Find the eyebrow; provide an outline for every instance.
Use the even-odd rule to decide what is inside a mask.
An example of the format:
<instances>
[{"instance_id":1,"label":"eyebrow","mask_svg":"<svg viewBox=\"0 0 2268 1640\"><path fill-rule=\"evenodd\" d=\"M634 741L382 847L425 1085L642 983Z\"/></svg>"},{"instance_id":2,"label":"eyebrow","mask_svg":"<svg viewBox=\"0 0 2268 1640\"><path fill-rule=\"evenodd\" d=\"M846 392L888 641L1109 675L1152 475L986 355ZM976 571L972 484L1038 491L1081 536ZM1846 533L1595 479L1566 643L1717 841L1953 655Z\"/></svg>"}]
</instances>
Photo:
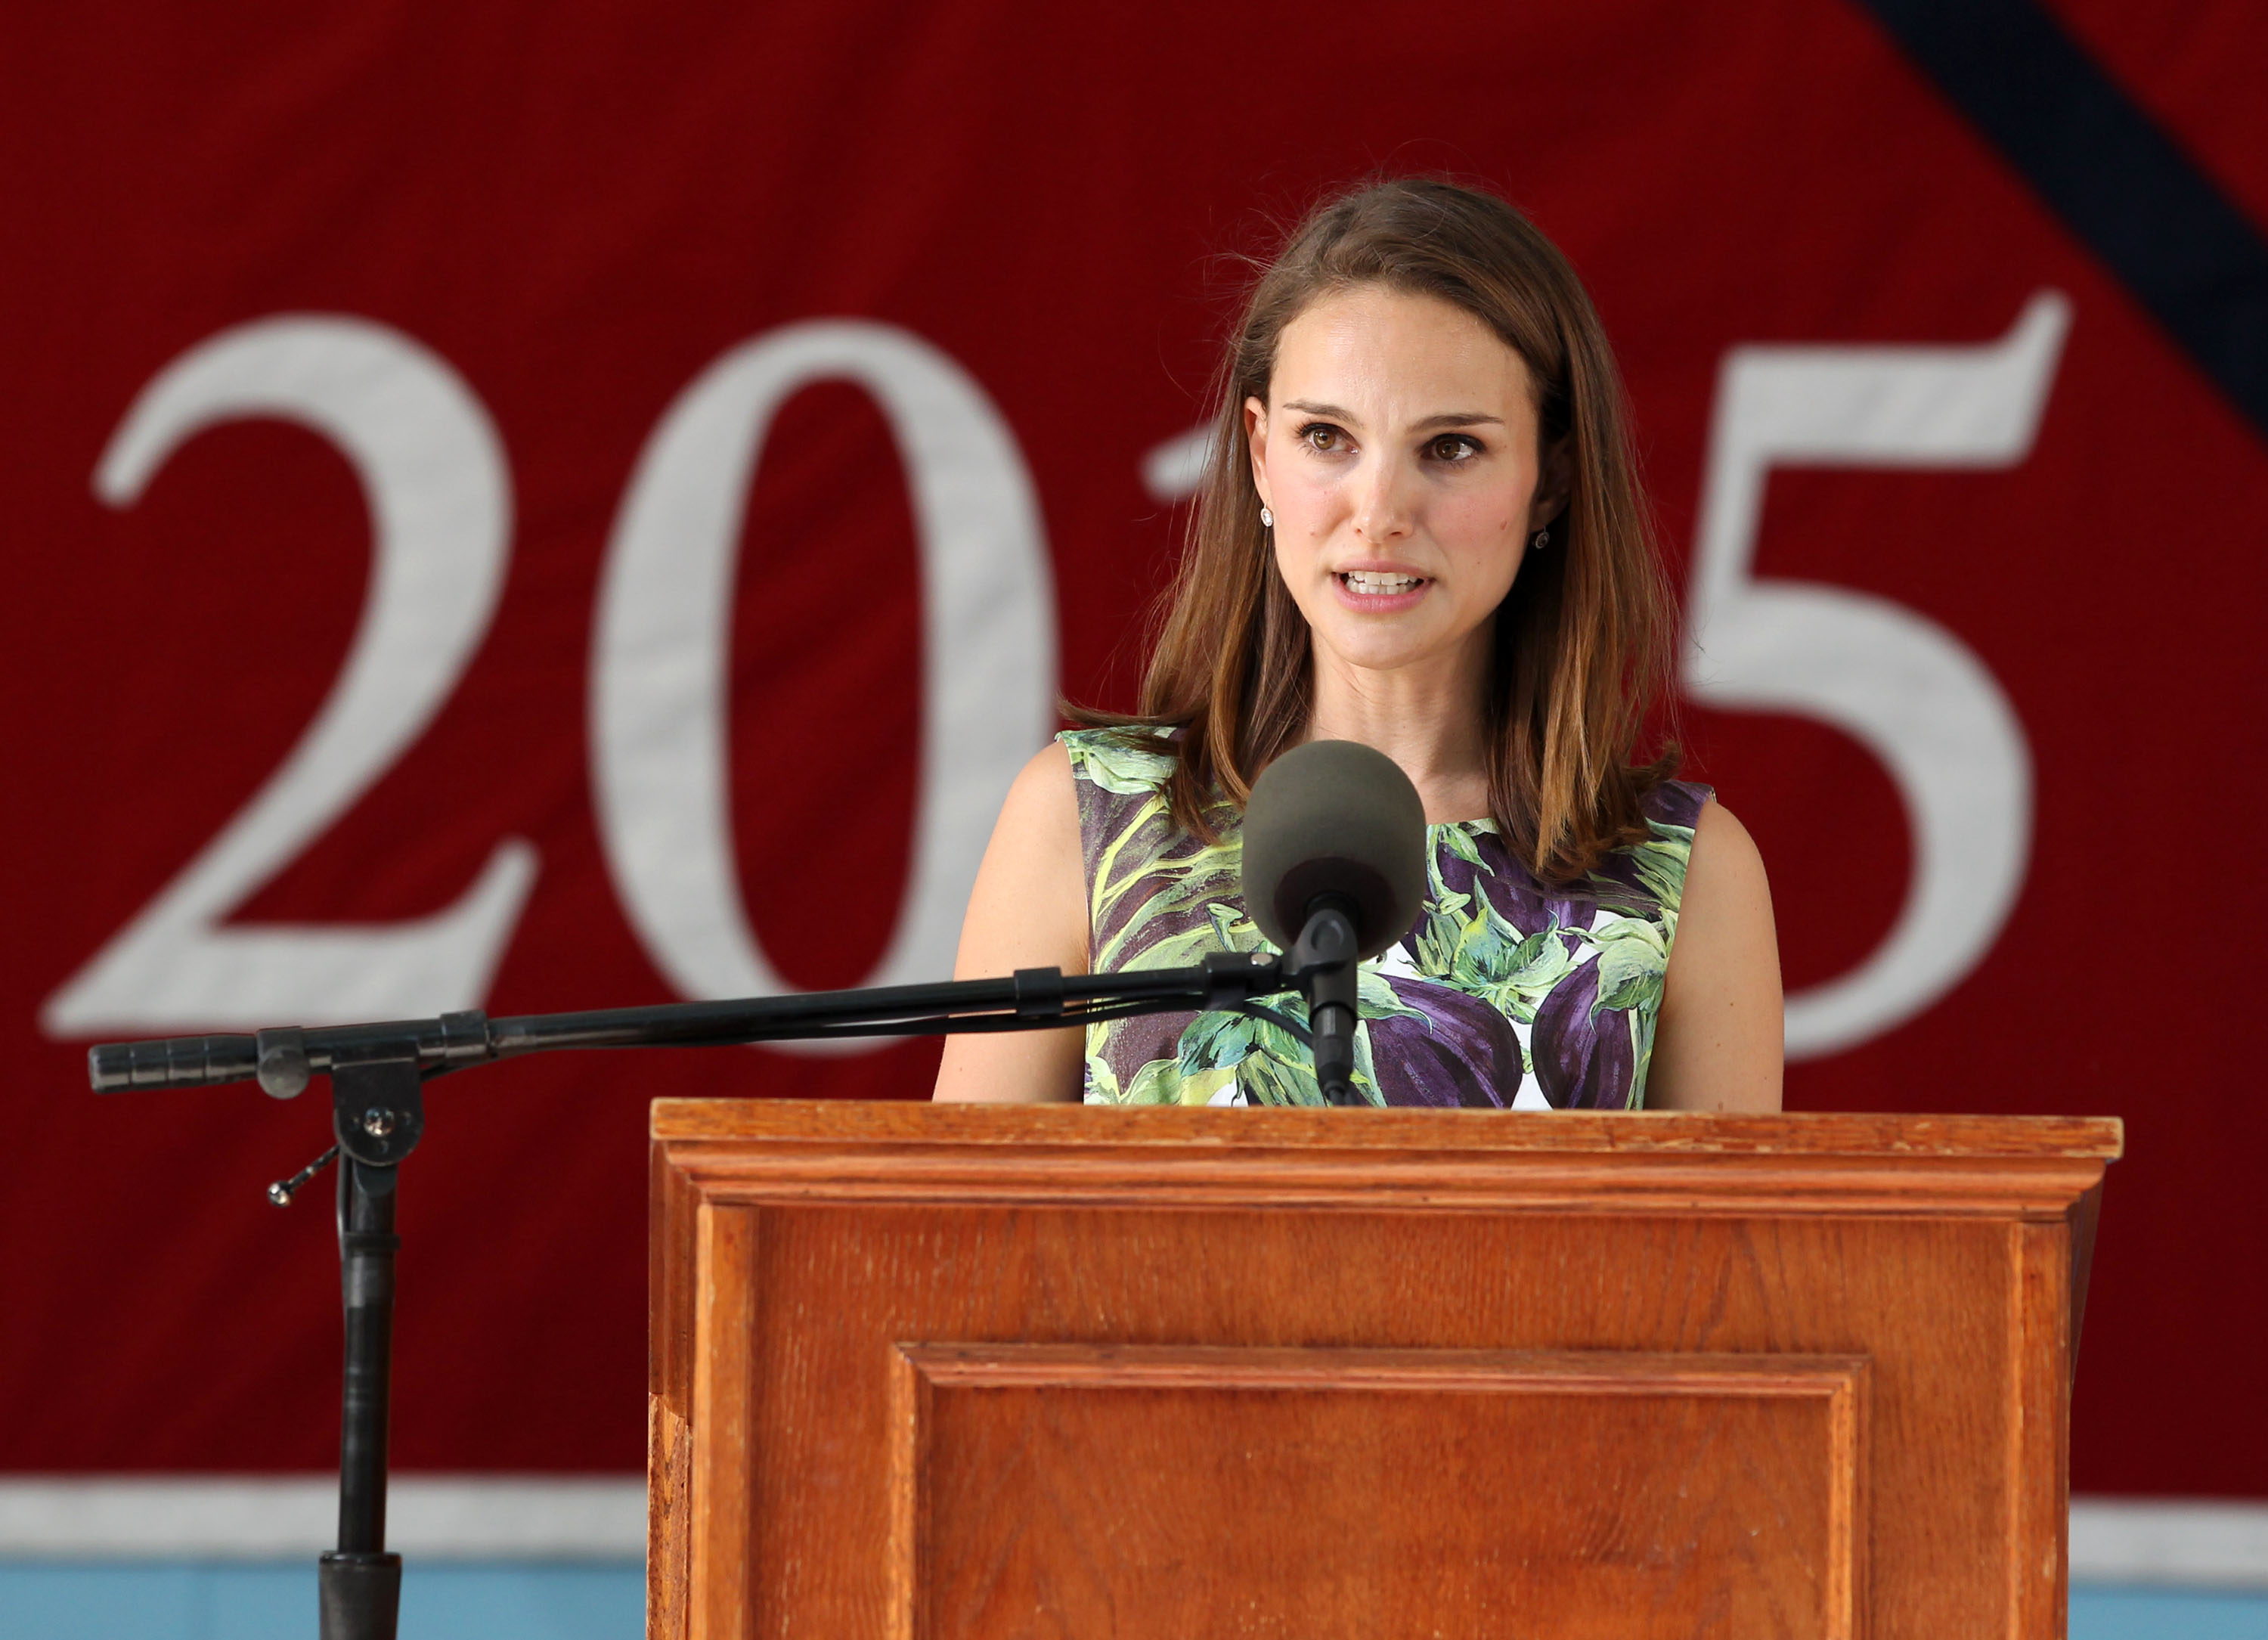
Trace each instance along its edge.
<instances>
[{"instance_id":1,"label":"eyebrow","mask_svg":"<svg viewBox=\"0 0 2268 1640\"><path fill-rule=\"evenodd\" d=\"M1487 425L1504 425L1502 417L1484 413L1467 411L1441 413L1424 419L1416 425L1418 430L1461 427ZM1311 401L1289 401L1282 407L1286 410L1341 421L1350 421L1357 419L1341 407Z\"/></svg>"}]
</instances>

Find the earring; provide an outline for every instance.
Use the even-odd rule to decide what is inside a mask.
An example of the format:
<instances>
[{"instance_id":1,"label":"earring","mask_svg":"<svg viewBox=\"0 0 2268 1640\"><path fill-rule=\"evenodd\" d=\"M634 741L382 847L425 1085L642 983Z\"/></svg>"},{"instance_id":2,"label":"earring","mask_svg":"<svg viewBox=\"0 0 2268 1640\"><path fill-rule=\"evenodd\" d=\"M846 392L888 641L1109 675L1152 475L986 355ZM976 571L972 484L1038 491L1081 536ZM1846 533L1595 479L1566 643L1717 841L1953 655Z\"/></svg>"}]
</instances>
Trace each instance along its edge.
<instances>
[{"instance_id":1,"label":"earring","mask_svg":"<svg viewBox=\"0 0 2268 1640\"><path fill-rule=\"evenodd\" d=\"M1260 512L1260 521L1264 528L1272 528L1273 522L1272 512L1264 504Z\"/></svg>"},{"instance_id":2,"label":"earring","mask_svg":"<svg viewBox=\"0 0 2268 1640\"><path fill-rule=\"evenodd\" d=\"M1537 532L1531 544L1533 550L1540 551L1548 547L1550 540L1550 533L1548 528Z\"/></svg>"}]
</instances>

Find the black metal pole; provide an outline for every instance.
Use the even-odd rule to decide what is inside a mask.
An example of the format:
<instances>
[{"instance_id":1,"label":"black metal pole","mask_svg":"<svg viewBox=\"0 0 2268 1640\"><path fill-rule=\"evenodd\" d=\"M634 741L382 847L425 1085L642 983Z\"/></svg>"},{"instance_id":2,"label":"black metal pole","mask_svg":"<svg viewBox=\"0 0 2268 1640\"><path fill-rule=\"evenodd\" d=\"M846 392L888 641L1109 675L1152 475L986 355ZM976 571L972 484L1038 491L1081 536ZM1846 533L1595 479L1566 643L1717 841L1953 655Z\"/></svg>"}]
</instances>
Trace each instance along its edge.
<instances>
[{"instance_id":1,"label":"black metal pole","mask_svg":"<svg viewBox=\"0 0 2268 1640\"><path fill-rule=\"evenodd\" d=\"M401 1042L382 1047L373 1058L333 1067L334 1124L341 1146L338 1210L344 1341L337 1548L320 1559L319 1585L321 1640L396 1640L401 1574L401 1557L386 1550L391 1343L398 1237L394 1231L400 1164L423 1133L421 1081L414 1045Z\"/></svg>"},{"instance_id":2,"label":"black metal pole","mask_svg":"<svg viewBox=\"0 0 2268 1640\"><path fill-rule=\"evenodd\" d=\"M341 1165L339 1204L345 1355L343 1378L337 1549L321 1555L320 1571L320 1640L395 1640L401 1574L401 1556L385 1551L391 1338L397 1237L394 1231L399 1168L374 1167L347 1157Z\"/></svg>"}]
</instances>

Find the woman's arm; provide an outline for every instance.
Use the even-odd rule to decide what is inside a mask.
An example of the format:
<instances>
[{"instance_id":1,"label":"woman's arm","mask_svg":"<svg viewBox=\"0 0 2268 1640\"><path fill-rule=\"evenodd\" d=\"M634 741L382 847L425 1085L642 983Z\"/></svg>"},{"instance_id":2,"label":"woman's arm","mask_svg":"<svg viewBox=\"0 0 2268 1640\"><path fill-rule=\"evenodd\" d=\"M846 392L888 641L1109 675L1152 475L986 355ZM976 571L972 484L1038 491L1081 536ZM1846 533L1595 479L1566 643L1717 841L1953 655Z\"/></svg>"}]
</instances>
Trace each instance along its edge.
<instances>
[{"instance_id":1,"label":"woman's arm","mask_svg":"<svg viewBox=\"0 0 2268 1640\"><path fill-rule=\"evenodd\" d=\"M1712 800L1698 816L1665 986L1646 1100L1646 1107L1702 1111L1778 1112L1782 1104L1783 1034L1782 994L1770 892L1761 855L1738 819Z\"/></svg>"},{"instance_id":2,"label":"woman's arm","mask_svg":"<svg viewBox=\"0 0 2268 1640\"><path fill-rule=\"evenodd\" d=\"M1086 898L1077 802L1068 754L1060 743L1051 743L1027 764L1009 791L972 890L955 964L955 979L1005 976L1020 968L1054 966L1068 973L1086 973L1089 962ZM1081 1094L1084 1027L947 1037L933 1097L938 1101L1032 1103L1075 1101Z\"/></svg>"}]
</instances>

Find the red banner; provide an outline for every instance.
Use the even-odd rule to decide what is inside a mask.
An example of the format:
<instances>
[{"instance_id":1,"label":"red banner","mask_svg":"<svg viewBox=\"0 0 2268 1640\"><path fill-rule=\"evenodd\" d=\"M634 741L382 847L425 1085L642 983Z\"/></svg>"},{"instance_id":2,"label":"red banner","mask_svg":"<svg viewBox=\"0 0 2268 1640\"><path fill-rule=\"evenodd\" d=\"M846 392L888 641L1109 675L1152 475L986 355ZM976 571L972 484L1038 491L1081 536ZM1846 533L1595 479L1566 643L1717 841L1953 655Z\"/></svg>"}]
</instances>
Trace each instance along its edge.
<instances>
[{"instance_id":1,"label":"red banner","mask_svg":"<svg viewBox=\"0 0 2268 1640\"><path fill-rule=\"evenodd\" d=\"M2199 842L2257 806L2268 439L1864 10L1839 0L1782 0L1709 18L1667 4L1344 15L1303 7L797 6L676 13L576 2L536 9L151 7L16 20L0 110L0 376L14 408L0 460L0 517L12 570L4 698L18 784L6 829L1 1468L317 1468L335 1456L338 1320L328 1206L269 1208L261 1193L325 1145L328 1111L239 1089L95 1099L80 1062L90 1040L468 1008L532 1012L941 975L998 793L1052 724L1053 696L1125 704L1238 262L1322 189L1375 169L1453 171L1519 201L1580 267L1619 345L1687 610L1690 762L1756 832L1772 875L1791 999L1790 1108L2116 1112L2129 1132L2108 1191L2075 1417L2074 1484L2093 1490L2268 1493L2268 1417L2250 1389L2268 1316L2249 1210L2268 1112L2249 1070L2250 933L2268 911L2259 873ZM405 1186L394 1459L408 1468L613 1469L641 1461L645 1099L657 1094L921 1097L933 1047L823 1055L759 1050L533 1060L437 1083ZM2268 28L2252 8L2197 3L2141 18L2065 0L2063 24L2256 224L2268 220L2268 115L2249 81Z\"/></svg>"}]
</instances>

